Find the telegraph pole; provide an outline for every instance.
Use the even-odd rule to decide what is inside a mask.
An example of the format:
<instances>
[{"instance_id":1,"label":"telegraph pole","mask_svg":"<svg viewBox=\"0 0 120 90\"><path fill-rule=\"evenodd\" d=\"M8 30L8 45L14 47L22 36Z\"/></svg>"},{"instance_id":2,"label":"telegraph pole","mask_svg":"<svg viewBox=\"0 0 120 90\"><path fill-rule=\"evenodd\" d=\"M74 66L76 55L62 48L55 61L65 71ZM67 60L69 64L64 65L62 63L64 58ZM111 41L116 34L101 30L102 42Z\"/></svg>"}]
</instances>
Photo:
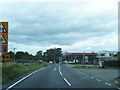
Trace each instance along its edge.
<instances>
[{"instance_id":1,"label":"telegraph pole","mask_svg":"<svg viewBox=\"0 0 120 90\"><path fill-rule=\"evenodd\" d=\"M14 54L14 59L13 57L14 60L12 61L15 61L15 52L16 48L13 48Z\"/></svg>"},{"instance_id":2,"label":"telegraph pole","mask_svg":"<svg viewBox=\"0 0 120 90\"><path fill-rule=\"evenodd\" d=\"M13 48L14 53L15 55L15 52L16 48Z\"/></svg>"},{"instance_id":3,"label":"telegraph pole","mask_svg":"<svg viewBox=\"0 0 120 90\"><path fill-rule=\"evenodd\" d=\"M83 50L83 61L85 67L85 63L84 54L85 52Z\"/></svg>"}]
</instances>

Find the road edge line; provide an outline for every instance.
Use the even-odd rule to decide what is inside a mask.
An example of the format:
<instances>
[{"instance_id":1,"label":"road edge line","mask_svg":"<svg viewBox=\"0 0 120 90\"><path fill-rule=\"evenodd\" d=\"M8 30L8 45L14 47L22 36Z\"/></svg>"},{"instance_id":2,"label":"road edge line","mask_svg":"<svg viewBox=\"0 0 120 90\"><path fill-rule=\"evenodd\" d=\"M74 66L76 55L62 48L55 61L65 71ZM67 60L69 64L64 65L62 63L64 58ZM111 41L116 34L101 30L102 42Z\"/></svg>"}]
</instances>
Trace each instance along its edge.
<instances>
[{"instance_id":1,"label":"road edge line","mask_svg":"<svg viewBox=\"0 0 120 90\"><path fill-rule=\"evenodd\" d=\"M10 89L19 83L32 75L40 70L44 69L46 67L42 67L44 68L41 68L29 74L21 79L17 81L13 84L11 85L7 88L4 90L9 90Z\"/></svg>"}]
</instances>

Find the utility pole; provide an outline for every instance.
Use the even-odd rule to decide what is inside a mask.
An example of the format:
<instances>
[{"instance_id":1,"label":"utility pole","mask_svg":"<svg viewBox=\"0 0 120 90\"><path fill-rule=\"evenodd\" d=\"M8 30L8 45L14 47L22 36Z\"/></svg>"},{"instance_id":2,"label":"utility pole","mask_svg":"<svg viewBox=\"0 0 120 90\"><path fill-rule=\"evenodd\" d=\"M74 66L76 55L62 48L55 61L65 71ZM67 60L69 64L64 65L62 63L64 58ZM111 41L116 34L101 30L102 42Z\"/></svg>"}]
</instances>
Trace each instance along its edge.
<instances>
[{"instance_id":1,"label":"utility pole","mask_svg":"<svg viewBox=\"0 0 120 90\"><path fill-rule=\"evenodd\" d=\"M84 50L83 53L83 61L85 67L85 63L84 54Z\"/></svg>"},{"instance_id":2,"label":"utility pole","mask_svg":"<svg viewBox=\"0 0 120 90\"><path fill-rule=\"evenodd\" d=\"M14 60L12 61L15 61L15 52L16 48L13 48L14 54L14 59L13 57Z\"/></svg>"},{"instance_id":3,"label":"utility pole","mask_svg":"<svg viewBox=\"0 0 120 90\"><path fill-rule=\"evenodd\" d=\"M13 48L14 53L15 55L15 52L16 48Z\"/></svg>"},{"instance_id":4,"label":"utility pole","mask_svg":"<svg viewBox=\"0 0 120 90\"><path fill-rule=\"evenodd\" d=\"M56 48L54 48L54 61L56 61Z\"/></svg>"}]
</instances>

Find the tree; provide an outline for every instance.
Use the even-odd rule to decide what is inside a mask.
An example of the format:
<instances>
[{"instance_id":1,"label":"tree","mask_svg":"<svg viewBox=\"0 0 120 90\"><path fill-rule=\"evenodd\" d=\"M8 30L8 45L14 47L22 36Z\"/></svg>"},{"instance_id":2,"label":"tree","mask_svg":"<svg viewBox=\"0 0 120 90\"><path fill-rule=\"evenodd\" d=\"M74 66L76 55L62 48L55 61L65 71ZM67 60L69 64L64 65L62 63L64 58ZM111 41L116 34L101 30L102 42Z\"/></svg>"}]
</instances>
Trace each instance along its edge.
<instances>
[{"instance_id":1,"label":"tree","mask_svg":"<svg viewBox=\"0 0 120 90\"><path fill-rule=\"evenodd\" d=\"M29 56L30 61L31 60L33 60L33 55L31 53Z\"/></svg>"},{"instance_id":2,"label":"tree","mask_svg":"<svg viewBox=\"0 0 120 90\"><path fill-rule=\"evenodd\" d=\"M42 60L43 59L42 55L42 51L38 51L35 56L35 60Z\"/></svg>"},{"instance_id":3,"label":"tree","mask_svg":"<svg viewBox=\"0 0 120 90\"><path fill-rule=\"evenodd\" d=\"M16 51L15 59L18 60L24 60L25 56L24 58L24 52L20 51L18 51L17 53Z\"/></svg>"},{"instance_id":4,"label":"tree","mask_svg":"<svg viewBox=\"0 0 120 90\"><path fill-rule=\"evenodd\" d=\"M10 51L9 53L10 55L10 59L13 60L14 58L14 54L15 56L14 52Z\"/></svg>"},{"instance_id":5,"label":"tree","mask_svg":"<svg viewBox=\"0 0 120 90\"><path fill-rule=\"evenodd\" d=\"M59 57L63 56L62 55L62 53L61 48L54 48L52 49L53 48L49 49L45 52L43 53L47 53L47 56L44 55L44 57L47 57L47 61L54 61L58 62L59 61Z\"/></svg>"},{"instance_id":6,"label":"tree","mask_svg":"<svg viewBox=\"0 0 120 90\"><path fill-rule=\"evenodd\" d=\"M25 52L24 55L24 59L29 60L30 60L30 57L28 52Z\"/></svg>"}]
</instances>

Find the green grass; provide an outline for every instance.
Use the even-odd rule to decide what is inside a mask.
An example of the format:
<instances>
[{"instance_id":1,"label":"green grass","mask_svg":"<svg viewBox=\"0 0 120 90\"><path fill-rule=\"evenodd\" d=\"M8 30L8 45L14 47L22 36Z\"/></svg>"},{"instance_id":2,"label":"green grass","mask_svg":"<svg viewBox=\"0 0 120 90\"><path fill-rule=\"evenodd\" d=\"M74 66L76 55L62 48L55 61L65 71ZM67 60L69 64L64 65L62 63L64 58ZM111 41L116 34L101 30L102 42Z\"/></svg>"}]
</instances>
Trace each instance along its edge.
<instances>
[{"instance_id":1,"label":"green grass","mask_svg":"<svg viewBox=\"0 0 120 90\"><path fill-rule=\"evenodd\" d=\"M45 62L41 63L27 63L27 65L23 64L13 63L3 63L2 68L2 84L4 84L11 81L24 74L33 70L37 70L36 69L44 67L49 65L49 63Z\"/></svg>"},{"instance_id":2,"label":"green grass","mask_svg":"<svg viewBox=\"0 0 120 90\"><path fill-rule=\"evenodd\" d=\"M0 63L0 84L2 84L2 63Z\"/></svg>"},{"instance_id":3,"label":"green grass","mask_svg":"<svg viewBox=\"0 0 120 90\"><path fill-rule=\"evenodd\" d=\"M115 67L111 67L99 68L99 66L84 66L76 65L74 66L73 67L73 68L84 69L120 69L120 68Z\"/></svg>"}]
</instances>

